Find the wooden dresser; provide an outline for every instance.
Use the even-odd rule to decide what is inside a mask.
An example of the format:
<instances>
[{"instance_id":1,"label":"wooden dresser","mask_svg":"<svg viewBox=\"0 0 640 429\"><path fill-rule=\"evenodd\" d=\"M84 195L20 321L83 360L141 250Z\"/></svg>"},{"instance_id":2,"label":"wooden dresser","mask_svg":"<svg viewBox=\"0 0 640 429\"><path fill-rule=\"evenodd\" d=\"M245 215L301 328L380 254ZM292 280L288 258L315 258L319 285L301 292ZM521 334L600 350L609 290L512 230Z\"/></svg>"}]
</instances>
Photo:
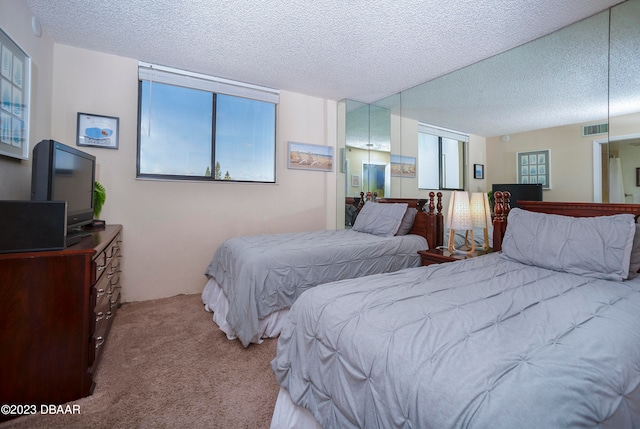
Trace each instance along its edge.
<instances>
[{"instance_id":1,"label":"wooden dresser","mask_svg":"<svg viewBox=\"0 0 640 429\"><path fill-rule=\"evenodd\" d=\"M90 395L94 387L93 378L114 316L120 301L120 286L122 230L121 225L108 225L100 230L86 230L89 235L76 244L59 251L0 254L0 404L36 404L38 411L43 404L61 404ZM0 415L0 422L18 415Z\"/></svg>"}]
</instances>

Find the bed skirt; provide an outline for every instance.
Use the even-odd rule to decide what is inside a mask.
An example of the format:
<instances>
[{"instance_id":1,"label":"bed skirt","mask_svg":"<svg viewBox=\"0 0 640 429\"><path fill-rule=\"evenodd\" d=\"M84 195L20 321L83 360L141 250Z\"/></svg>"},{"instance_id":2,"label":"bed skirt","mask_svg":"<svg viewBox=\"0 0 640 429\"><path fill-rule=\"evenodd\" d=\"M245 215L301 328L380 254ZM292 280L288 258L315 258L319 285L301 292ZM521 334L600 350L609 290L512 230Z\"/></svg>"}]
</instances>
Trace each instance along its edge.
<instances>
[{"instance_id":1,"label":"bed skirt","mask_svg":"<svg viewBox=\"0 0 640 429\"><path fill-rule=\"evenodd\" d=\"M229 340L237 339L237 335L233 329L226 321L229 305L227 298L222 289L215 279L211 277L208 281L202 293L202 300L206 311L213 312L213 321L226 335ZM251 343L260 344L263 338L273 338L278 336L282 330L284 324L289 310L285 309L275 312L259 320L259 332L251 339Z\"/></svg>"},{"instance_id":2,"label":"bed skirt","mask_svg":"<svg viewBox=\"0 0 640 429\"><path fill-rule=\"evenodd\" d=\"M275 406L270 428L273 429L297 429L301 428L310 429L323 429L316 420L310 411L302 407L296 405L292 402L286 389L281 387L279 391Z\"/></svg>"}]
</instances>

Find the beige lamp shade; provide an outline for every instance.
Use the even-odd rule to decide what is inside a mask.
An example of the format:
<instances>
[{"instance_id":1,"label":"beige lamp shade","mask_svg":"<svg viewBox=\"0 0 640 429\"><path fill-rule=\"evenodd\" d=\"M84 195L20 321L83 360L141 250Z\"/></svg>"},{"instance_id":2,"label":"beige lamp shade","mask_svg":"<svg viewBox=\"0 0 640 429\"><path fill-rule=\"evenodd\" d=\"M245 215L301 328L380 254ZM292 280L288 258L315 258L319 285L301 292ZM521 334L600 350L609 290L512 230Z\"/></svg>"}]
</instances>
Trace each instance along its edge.
<instances>
[{"instance_id":1,"label":"beige lamp shade","mask_svg":"<svg viewBox=\"0 0 640 429\"><path fill-rule=\"evenodd\" d=\"M486 251L489 247L488 229L491 224L491 216L489 202L487 193L478 192L476 193L472 193L471 197L470 206L472 222L474 228L482 228L484 233L484 240L483 249Z\"/></svg>"},{"instance_id":2,"label":"beige lamp shade","mask_svg":"<svg viewBox=\"0 0 640 429\"><path fill-rule=\"evenodd\" d=\"M460 230L468 230L473 228L468 192L464 191L454 191L449 202L447 226L449 229Z\"/></svg>"},{"instance_id":3,"label":"beige lamp shade","mask_svg":"<svg viewBox=\"0 0 640 429\"><path fill-rule=\"evenodd\" d=\"M491 223L491 216L487 193L475 192L471 194L470 207L472 222L474 228L488 228Z\"/></svg>"},{"instance_id":4,"label":"beige lamp shade","mask_svg":"<svg viewBox=\"0 0 640 429\"><path fill-rule=\"evenodd\" d=\"M475 244L473 236L473 225L468 194L466 191L454 191L451 196L449 203L447 221L447 227L449 231L448 251L452 253L471 253L475 251ZM455 230L465 230L470 231L471 237L471 249L465 252L455 249Z\"/></svg>"}]
</instances>

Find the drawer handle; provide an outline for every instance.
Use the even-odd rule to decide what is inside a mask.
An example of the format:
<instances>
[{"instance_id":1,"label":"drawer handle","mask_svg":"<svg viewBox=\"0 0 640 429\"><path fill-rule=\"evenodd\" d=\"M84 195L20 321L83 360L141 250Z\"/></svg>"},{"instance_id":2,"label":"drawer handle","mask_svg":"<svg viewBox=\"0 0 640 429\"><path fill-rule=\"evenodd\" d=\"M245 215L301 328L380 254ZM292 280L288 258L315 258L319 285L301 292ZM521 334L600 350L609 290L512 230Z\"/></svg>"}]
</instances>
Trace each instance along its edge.
<instances>
[{"instance_id":1,"label":"drawer handle","mask_svg":"<svg viewBox=\"0 0 640 429\"><path fill-rule=\"evenodd\" d=\"M106 319L108 320L109 319L113 316L113 313L110 311L108 311L106 315Z\"/></svg>"},{"instance_id":2,"label":"drawer handle","mask_svg":"<svg viewBox=\"0 0 640 429\"><path fill-rule=\"evenodd\" d=\"M97 271L101 271L105 269L106 267L106 265L98 265L97 267Z\"/></svg>"},{"instance_id":3,"label":"drawer handle","mask_svg":"<svg viewBox=\"0 0 640 429\"><path fill-rule=\"evenodd\" d=\"M102 296L105 292L104 288L101 288L97 290L97 296L98 298Z\"/></svg>"},{"instance_id":4,"label":"drawer handle","mask_svg":"<svg viewBox=\"0 0 640 429\"><path fill-rule=\"evenodd\" d=\"M95 348L98 349L104 342L104 338L101 336L100 336L96 338L96 343Z\"/></svg>"},{"instance_id":5,"label":"drawer handle","mask_svg":"<svg viewBox=\"0 0 640 429\"><path fill-rule=\"evenodd\" d=\"M96 322L97 322L104 318L104 314L103 312L99 312L98 314L97 312L96 318Z\"/></svg>"}]
</instances>

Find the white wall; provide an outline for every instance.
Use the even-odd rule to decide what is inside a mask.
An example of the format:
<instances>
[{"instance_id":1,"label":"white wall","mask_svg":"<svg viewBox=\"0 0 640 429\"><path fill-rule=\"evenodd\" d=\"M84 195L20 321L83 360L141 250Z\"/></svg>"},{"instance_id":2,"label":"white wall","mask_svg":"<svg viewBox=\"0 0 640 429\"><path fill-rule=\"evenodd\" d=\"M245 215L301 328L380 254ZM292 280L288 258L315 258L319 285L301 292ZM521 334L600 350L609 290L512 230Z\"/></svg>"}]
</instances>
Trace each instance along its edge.
<instances>
[{"instance_id":1,"label":"white wall","mask_svg":"<svg viewBox=\"0 0 640 429\"><path fill-rule=\"evenodd\" d=\"M288 140L336 147L336 102L283 91L277 113L277 184L247 184L136 180L137 114L138 91L137 60L55 44L53 83L52 136L59 141L74 144L76 137L76 114L80 112L120 117L119 149L82 148L97 157L99 168L98 180L107 188L107 199L101 215L108 223L121 223L124 229L123 296L125 301L143 300L180 294L201 292L206 280L203 274L215 250L226 238L242 235L335 228L335 173L312 172L287 169L286 154Z\"/></svg>"}]
</instances>

